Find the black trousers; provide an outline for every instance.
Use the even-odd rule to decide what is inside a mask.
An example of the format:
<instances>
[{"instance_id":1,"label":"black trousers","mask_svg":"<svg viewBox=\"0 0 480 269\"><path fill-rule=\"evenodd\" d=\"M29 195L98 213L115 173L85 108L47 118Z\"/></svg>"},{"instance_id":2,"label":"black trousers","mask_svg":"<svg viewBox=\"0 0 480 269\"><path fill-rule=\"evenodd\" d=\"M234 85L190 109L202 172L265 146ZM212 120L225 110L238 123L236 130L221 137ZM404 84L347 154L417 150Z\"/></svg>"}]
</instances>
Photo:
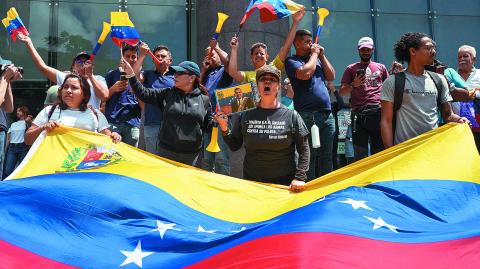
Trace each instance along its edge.
<instances>
[{"instance_id":1,"label":"black trousers","mask_svg":"<svg viewBox=\"0 0 480 269\"><path fill-rule=\"evenodd\" d=\"M379 109L379 111L368 113L352 113L352 124L353 130L352 137L354 149L355 161L361 160L369 155L369 150L372 155L379 152L383 150L384 148L383 142L381 137L380 124L381 114Z\"/></svg>"}]
</instances>

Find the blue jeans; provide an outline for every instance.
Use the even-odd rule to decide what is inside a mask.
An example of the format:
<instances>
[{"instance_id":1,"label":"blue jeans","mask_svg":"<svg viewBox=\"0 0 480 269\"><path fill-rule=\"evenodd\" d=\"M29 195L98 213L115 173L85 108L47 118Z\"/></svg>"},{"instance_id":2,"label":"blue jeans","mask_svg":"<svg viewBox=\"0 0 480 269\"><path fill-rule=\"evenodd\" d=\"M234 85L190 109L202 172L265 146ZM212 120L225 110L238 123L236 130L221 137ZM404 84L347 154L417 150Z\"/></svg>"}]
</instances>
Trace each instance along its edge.
<instances>
[{"instance_id":1,"label":"blue jeans","mask_svg":"<svg viewBox=\"0 0 480 269\"><path fill-rule=\"evenodd\" d=\"M21 162L24 158L28 152L29 148L30 147L23 143L9 143L5 159L5 167L3 173L3 178L5 178L10 175Z\"/></svg>"},{"instance_id":2,"label":"blue jeans","mask_svg":"<svg viewBox=\"0 0 480 269\"><path fill-rule=\"evenodd\" d=\"M144 132L145 150L148 152L158 155L158 144L159 142L158 137L161 125L160 124L158 125L146 125L145 124L143 134Z\"/></svg>"},{"instance_id":3,"label":"blue jeans","mask_svg":"<svg viewBox=\"0 0 480 269\"><path fill-rule=\"evenodd\" d=\"M335 131L335 121L331 111L317 111L315 112L299 112L309 131L313 125L315 123L319 129L321 147L317 148L312 148L312 143L311 134L308 136L310 149L310 160L309 169L307 173L307 179L311 180L333 171L333 143Z\"/></svg>"},{"instance_id":4,"label":"blue jeans","mask_svg":"<svg viewBox=\"0 0 480 269\"><path fill-rule=\"evenodd\" d=\"M220 152L210 152L206 150L211 140L211 131L205 133L203 140L203 148L204 152L203 169L213 172L225 175L230 175L230 170L229 153L228 146L224 142L221 131L218 129L218 137L217 142L221 150Z\"/></svg>"}]
</instances>

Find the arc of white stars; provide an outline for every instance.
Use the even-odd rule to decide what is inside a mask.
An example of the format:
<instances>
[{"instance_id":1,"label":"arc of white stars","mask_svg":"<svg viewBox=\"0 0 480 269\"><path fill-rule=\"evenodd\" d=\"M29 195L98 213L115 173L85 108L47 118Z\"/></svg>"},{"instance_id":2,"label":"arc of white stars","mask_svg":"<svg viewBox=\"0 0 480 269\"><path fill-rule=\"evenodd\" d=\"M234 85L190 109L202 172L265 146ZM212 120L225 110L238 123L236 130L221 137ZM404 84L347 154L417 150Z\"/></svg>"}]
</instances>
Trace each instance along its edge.
<instances>
[{"instance_id":1,"label":"arc of white stars","mask_svg":"<svg viewBox=\"0 0 480 269\"><path fill-rule=\"evenodd\" d=\"M374 230L378 229L382 227L385 227L392 231L396 233L398 233L397 229L399 228L395 226L387 223L380 217L379 217L376 219L365 216L364 217L369 220L374 224L372 228Z\"/></svg>"},{"instance_id":2,"label":"arc of white stars","mask_svg":"<svg viewBox=\"0 0 480 269\"><path fill-rule=\"evenodd\" d=\"M355 200L354 200L350 198L347 198L343 201L338 201L341 203L350 204L354 210L356 210L360 208L363 208L371 211L375 211L372 209L367 205L366 206L367 201Z\"/></svg>"},{"instance_id":3,"label":"arc of white stars","mask_svg":"<svg viewBox=\"0 0 480 269\"><path fill-rule=\"evenodd\" d=\"M177 224L173 223L164 223L158 220L157 221L157 228L151 231L151 232L156 231L158 231L160 235L161 239L163 239L164 234L169 230L174 230L181 231L180 229L174 228L173 227Z\"/></svg>"},{"instance_id":4,"label":"arc of white stars","mask_svg":"<svg viewBox=\"0 0 480 269\"><path fill-rule=\"evenodd\" d=\"M200 225L199 224L197 232L209 233L212 234L216 232L218 230L206 230Z\"/></svg>"},{"instance_id":5,"label":"arc of white stars","mask_svg":"<svg viewBox=\"0 0 480 269\"><path fill-rule=\"evenodd\" d=\"M120 252L127 257L124 262L119 266L122 266L127 265L131 263L134 263L141 268L143 267L143 263L142 262L143 258L144 258L154 253L155 252L142 252L141 245L141 241L139 241L134 251L125 251L121 250Z\"/></svg>"}]
</instances>

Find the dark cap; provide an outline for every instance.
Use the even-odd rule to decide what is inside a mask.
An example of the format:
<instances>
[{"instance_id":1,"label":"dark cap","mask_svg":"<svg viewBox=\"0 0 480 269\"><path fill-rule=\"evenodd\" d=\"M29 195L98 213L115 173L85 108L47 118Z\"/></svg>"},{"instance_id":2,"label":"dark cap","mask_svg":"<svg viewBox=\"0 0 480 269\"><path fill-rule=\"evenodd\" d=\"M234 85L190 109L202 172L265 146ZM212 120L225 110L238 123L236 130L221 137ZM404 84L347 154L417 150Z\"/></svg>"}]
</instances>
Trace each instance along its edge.
<instances>
[{"instance_id":1,"label":"dark cap","mask_svg":"<svg viewBox=\"0 0 480 269\"><path fill-rule=\"evenodd\" d=\"M200 70L199 66L195 63L191 61L183 61L177 66L172 66L172 69L176 71L177 72L183 72L188 71L198 76L200 75Z\"/></svg>"},{"instance_id":2,"label":"dark cap","mask_svg":"<svg viewBox=\"0 0 480 269\"><path fill-rule=\"evenodd\" d=\"M266 74L270 74L276 77L279 82L280 82L281 72L275 66L271 65L264 65L263 67L259 68L256 72L256 80L258 81L262 76Z\"/></svg>"},{"instance_id":3,"label":"dark cap","mask_svg":"<svg viewBox=\"0 0 480 269\"><path fill-rule=\"evenodd\" d=\"M78 58L83 57L87 58L88 59L90 58L90 54L85 51L81 51L83 52L79 52L75 57L73 60L72 65L73 65Z\"/></svg>"}]
</instances>

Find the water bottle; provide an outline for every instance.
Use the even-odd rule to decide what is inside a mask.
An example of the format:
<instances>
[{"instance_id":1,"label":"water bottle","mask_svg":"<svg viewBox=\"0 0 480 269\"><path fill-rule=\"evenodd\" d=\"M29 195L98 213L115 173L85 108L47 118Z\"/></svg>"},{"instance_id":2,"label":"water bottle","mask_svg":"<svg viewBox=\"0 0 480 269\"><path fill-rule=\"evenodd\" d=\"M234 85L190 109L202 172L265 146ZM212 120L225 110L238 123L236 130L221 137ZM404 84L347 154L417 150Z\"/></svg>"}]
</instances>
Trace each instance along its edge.
<instances>
[{"instance_id":1,"label":"water bottle","mask_svg":"<svg viewBox=\"0 0 480 269\"><path fill-rule=\"evenodd\" d=\"M312 147L315 148L319 148L321 146L320 139L319 129L317 125L314 124L311 128L312 143Z\"/></svg>"}]
</instances>

